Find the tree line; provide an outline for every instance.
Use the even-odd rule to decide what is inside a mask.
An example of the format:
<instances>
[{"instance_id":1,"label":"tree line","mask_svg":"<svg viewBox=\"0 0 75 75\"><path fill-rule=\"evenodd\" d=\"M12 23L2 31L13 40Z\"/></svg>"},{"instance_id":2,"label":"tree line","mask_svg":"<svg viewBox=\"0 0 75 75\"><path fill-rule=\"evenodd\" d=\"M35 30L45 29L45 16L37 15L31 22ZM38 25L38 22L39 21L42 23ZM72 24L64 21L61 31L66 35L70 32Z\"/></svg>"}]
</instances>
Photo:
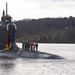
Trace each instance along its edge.
<instances>
[{"instance_id":1,"label":"tree line","mask_svg":"<svg viewBox=\"0 0 75 75\"><path fill-rule=\"evenodd\" d=\"M47 18L33 19L22 19L24 20L15 21L16 24L18 29L17 30L16 37L16 41L21 42L24 40L35 41L36 42L51 43L75 43L75 17L70 16L68 19L67 17L61 18Z\"/></svg>"}]
</instances>

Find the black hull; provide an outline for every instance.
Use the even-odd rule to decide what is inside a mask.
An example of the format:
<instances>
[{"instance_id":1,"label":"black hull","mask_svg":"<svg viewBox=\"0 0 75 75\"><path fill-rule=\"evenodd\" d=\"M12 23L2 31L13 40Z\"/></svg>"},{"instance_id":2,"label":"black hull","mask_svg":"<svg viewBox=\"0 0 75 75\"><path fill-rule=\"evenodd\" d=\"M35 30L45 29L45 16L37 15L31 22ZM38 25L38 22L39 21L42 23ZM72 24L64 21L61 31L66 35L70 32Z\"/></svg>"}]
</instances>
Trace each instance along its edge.
<instances>
[{"instance_id":1,"label":"black hull","mask_svg":"<svg viewBox=\"0 0 75 75\"><path fill-rule=\"evenodd\" d=\"M5 51L0 53L0 58L32 58L36 59L34 58L39 59L63 59L63 57L53 54L51 54L43 52L37 51L23 50L11 50L9 51Z\"/></svg>"}]
</instances>

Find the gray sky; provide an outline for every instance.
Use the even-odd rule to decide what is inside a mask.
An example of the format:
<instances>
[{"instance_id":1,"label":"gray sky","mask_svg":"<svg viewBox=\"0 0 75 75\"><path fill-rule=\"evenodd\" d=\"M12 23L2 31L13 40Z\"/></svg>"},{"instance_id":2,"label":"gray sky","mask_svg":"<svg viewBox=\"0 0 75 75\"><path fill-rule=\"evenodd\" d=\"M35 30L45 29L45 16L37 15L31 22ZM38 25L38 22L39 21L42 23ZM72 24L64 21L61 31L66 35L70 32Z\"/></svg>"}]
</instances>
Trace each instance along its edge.
<instances>
[{"instance_id":1,"label":"gray sky","mask_svg":"<svg viewBox=\"0 0 75 75\"><path fill-rule=\"evenodd\" d=\"M16 20L28 18L33 18L37 19L38 18L53 17L67 17L71 16L75 17L75 0L0 0L0 17L2 14L2 10L5 9L5 3L8 2L8 10L9 16L10 14L13 18L14 19Z\"/></svg>"}]
</instances>

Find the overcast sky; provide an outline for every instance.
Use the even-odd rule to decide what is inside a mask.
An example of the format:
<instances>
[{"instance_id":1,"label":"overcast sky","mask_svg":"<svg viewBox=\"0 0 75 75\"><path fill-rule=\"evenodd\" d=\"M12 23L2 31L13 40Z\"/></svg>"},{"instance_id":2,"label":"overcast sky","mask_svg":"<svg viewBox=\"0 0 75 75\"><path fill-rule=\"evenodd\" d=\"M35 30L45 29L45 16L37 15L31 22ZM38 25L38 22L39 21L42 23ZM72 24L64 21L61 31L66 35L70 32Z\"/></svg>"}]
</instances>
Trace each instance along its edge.
<instances>
[{"instance_id":1,"label":"overcast sky","mask_svg":"<svg viewBox=\"0 0 75 75\"><path fill-rule=\"evenodd\" d=\"M9 15L10 15L14 18L12 19L18 20L28 18L33 18L37 19L38 18L53 17L67 17L71 16L75 17L75 0L0 0L0 17L2 14L2 10L5 9L5 3L8 2L8 11Z\"/></svg>"}]
</instances>

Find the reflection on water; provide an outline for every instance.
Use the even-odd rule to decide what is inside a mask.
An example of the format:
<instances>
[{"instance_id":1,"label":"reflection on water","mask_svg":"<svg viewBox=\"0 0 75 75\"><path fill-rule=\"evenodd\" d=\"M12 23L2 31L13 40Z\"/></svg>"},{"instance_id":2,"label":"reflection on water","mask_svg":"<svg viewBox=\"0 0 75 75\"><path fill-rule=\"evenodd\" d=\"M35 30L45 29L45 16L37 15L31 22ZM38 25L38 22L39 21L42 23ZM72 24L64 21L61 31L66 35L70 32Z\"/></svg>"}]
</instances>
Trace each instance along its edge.
<instances>
[{"instance_id":1,"label":"reflection on water","mask_svg":"<svg viewBox=\"0 0 75 75\"><path fill-rule=\"evenodd\" d=\"M1 63L0 65L1 67L0 68L3 69L8 70L14 68L14 64L12 63Z\"/></svg>"},{"instance_id":2,"label":"reflection on water","mask_svg":"<svg viewBox=\"0 0 75 75\"><path fill-rule=\"evenodd\" d=\"M65 45L67 46L60 44L62 45L56 45L56 46L53 44L54 45L50 44L51 45L47 44L43 44L42 46L42 44L39 46L39 50L47 52L49 52L59 55L63 56L67 59L34 59L22 58L10 59L6 58L0 59L0 75L75 75L75 58L74 60L75 56L75 52L74 48L75 50L75 45ZM55 50L54 48L55 46ZM60 50L61 48L61 52ZM70 56L70 60L69 58ZM43 48L44 47L46 48ZM69 53L66 53L67 52Z\"/></svg>"},{"instance_id":3,"label":"reflection on water","mask_svg":"<svg viewBox=\"0 0 75 75\"><path fill-rule=\"evenodd\" d=\"M10 59L6 59L6 57L4 60L4 58L0 60L0 75L8 75L12 74L13 75L13 71L15 67L15 63L11 62L15 60Z\"/></svg>"}]
</instances>

